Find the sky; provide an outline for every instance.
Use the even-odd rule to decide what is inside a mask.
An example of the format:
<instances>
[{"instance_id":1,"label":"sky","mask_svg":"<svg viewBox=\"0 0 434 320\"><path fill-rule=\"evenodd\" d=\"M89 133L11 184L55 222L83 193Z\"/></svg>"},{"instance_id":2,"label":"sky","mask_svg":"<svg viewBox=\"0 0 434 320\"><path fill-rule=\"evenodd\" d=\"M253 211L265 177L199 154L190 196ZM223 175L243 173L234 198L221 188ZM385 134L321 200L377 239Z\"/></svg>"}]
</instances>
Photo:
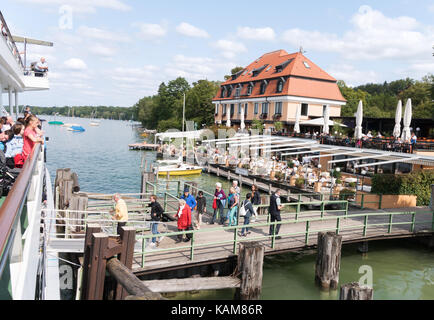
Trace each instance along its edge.
<instances>
[{"instance_id":1,"label":"sky","mask_svg":"<svg viewBox=\"0 0 434 320\"><path fill-rule=\"evenodd\" d=\"M423 0L342 1L334 0L322 1L306 0L240 1L158 0L2 0L0 7L12 34L54 42L54 47L28 46L27 64L44 56L48 63L51 90L43 92L29 92L21 95L20 102L24 104L43 106L88 105L107 105L129 107L145 96L156 94L160 84L182 76L192 83L200 79L221 80L236 66L245 67L265 53L282 49L290 53L297 52L302 47L307 57L338 80L343 80L351 87L371 82L378 83L405 78L420 79L429 73L434 73L434 2Z\"/></svg>"}]
</instances>

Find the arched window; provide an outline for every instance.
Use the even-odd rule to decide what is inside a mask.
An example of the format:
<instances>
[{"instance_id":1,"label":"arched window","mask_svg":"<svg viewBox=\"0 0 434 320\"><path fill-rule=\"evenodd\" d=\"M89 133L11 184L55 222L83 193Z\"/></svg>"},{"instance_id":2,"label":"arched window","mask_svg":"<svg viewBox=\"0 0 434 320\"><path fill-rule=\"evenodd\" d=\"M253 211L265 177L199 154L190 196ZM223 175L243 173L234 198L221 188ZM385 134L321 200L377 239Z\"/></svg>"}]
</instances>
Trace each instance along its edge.
<instances>
[{"instance_id":1,"label":"arched window","mask_svg":"<svg viewBox=\"0 0 434 320\"><path fill-rule=\"evenodd\" d=\"M229 87L227 93L227 97L231 97L232 93L232 89L233 88Z\"/></svg>"},{"instance_id":2,"label":"arched window","mask_svg":"<svg viewBox=\"0 0 434 320\"><path fill-rule=\"evenodd\" d=\"M252 94L253 88L252 84L249 84L247 90L247 95L251 95Z\"/></svg>"},{"instance_id":3,"label":"arched window","mask_svg":"<svg viewBox=\"0 0 434 320\"><path fill-rule=\"evenodd\" d=\"M222 87L221 92L221 96L219 97L224 98L225 97L226 91L226 87Z\"/></svg>"}]
</instances>

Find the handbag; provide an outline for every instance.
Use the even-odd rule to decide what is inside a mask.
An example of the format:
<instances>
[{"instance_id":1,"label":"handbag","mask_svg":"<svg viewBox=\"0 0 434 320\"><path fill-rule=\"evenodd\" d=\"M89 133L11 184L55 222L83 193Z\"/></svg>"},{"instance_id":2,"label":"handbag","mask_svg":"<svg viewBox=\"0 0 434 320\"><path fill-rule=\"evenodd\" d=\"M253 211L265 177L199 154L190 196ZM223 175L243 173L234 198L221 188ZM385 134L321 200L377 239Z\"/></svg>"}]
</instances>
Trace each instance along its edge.
<instances>
[{"instance_id":1,"label":"handbag","mask_svg":"<svg viewBox=\"0 0 434 320\"><path fill-rule=\"evenodd\" d=\"M214 199L213 202L212 207L214 210L217 209L217 199Z\"/></svg>"},{"instance_id":2,"label":"handbag","mask_svg":"<svg viewBox=\"0 0 434 320\"><path fill-rule=\"evenodd\" d=\"M247 213L245 208L245 204L244 202L242 206L240 206L239 215L241 217L245 217Z\"/></svg>"}]
</instances>

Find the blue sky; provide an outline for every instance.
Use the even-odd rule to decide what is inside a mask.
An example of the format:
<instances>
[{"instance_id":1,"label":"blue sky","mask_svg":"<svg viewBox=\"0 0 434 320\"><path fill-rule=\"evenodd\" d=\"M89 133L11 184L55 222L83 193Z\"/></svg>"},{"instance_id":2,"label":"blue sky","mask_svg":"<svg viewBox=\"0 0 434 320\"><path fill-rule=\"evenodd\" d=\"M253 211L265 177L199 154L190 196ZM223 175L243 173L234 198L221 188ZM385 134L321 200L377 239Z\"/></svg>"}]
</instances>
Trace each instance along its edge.
<instances>
[{"instance_id":1,"label":"blue sky","mask_svg":"<svg viewBox=\"0 0 434 320\"><path fill-rule=\"evenodd\" d=\"M200 1L76 0L3 0L0 8L13 34L55 42L54 48L32 46L28 48L29 56L28 61L37 61L41 55L46 57L50 67L51 91L22 94L21 103L46 106L81 105L109 105L130 106L146 95L155 94L160 83L182 76L191 82L201 79L220 80L235 66L246 66L266 52L283 49L290 53L297 51L302 46L307 57L333 76L353 86L370 82L385 82L407 77L418 79L429 73L434 73L434 58L432 54L434 42L434 2L422 0L415 1L280 1Z\"/></svg>"}]
</instances>

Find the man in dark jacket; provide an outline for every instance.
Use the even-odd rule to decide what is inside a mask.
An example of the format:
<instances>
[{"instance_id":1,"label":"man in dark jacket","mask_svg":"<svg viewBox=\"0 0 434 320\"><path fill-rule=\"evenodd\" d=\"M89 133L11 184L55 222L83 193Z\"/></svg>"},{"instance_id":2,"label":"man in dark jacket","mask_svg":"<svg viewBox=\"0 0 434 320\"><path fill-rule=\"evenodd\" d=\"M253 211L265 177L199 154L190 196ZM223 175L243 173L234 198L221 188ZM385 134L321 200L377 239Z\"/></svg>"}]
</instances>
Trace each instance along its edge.
<instances>
[{"instance_id":1,"label":"man in dark jacket","mask_svg":"<svg viewBox=\"0 0 434 320\"><path fill-rule=\"evenodd\" d=\"M164 211L162 207L157 201L157 196L153 194L150 198L151 203L149 205L151 208L151 230L152 234L160 234L158 231L158 225L164 213ZM152 237L152 243L156 244L157 248L159 244L161 240L162 239L156 240L158 239L154 237L153 239Z\"/></svg>"},{"instance_id":2,"label":"man in dark jacket","mask_svg":"<svg viewBox=\"0 0 434 320\"><path fill-rule=\"evenodd\" d=\"M244 220L244 226L245 226L249 225L250 221L250 219L254 214L254 210L253 206L251 202L252 198L252 194L250 193L246 195L246 200L241 203L241 207L242 205L245 209L246 215L245 213ZM240 236L246 237L247 235L251 233L247 227L242 229Z\"/></svg>"},{"instance_id":3,"label":"man in dark jacket","mask_svg":"<svg viewBox=\"0 0 434 320\"><path fill-rule=\"evenodd\" d=\"M276 222L281 222L281 217L280 212L283 207L281 204L280 193L282 192L278 189L270 198L270 202L269 211L272 223L278 221ZM275 225L270 225L269 235L272 236L275 228ZM275 234L278 235L280 230L281 225L277 224L276 230ZM278 240L282 238L279 236L275 238Z\"/></svg>"}]
</instances>

